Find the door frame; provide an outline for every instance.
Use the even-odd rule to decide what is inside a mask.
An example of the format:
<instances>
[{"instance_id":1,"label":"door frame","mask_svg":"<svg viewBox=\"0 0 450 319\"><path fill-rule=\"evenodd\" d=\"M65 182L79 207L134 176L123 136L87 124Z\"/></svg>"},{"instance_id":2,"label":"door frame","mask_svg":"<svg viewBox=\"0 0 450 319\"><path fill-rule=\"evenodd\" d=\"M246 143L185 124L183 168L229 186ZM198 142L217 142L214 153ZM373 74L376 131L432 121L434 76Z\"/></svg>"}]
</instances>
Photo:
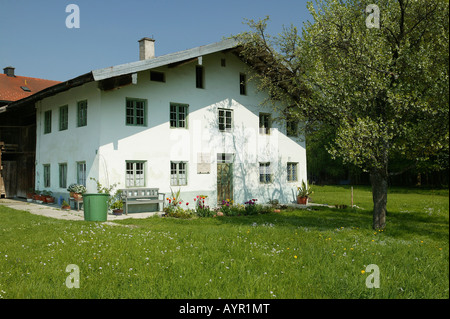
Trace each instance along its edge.
<instances>
[{"instance_id":1,"label":"door frame","mask_svg":"<svg viewBox=\"0 0 450 319\"><path fill-rule=\"evenodd\" d=\"M233 173L234 153L217 153L217 180L216 184L217 196L217 202L220 206L222 203L222 201L228 199L233 200L234 191L233 178L234 177ZM221 175L220 173L224 171L224 166L228 172L224 177L222 173ZM226 179L225 183L222 183L223 177L227 178Z\"/></svg>"}]
</instances>

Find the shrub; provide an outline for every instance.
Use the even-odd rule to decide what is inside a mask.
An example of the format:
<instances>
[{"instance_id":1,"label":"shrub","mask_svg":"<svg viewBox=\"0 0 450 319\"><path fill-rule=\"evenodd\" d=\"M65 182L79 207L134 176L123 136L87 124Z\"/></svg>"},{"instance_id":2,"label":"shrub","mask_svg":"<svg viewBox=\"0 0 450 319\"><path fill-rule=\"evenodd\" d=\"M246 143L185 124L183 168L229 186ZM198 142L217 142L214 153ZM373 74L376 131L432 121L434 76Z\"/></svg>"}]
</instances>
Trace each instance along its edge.
<instances>
[{"instance_id":1,"label":"shrub","mask_svg":"<svg viewBox=\"0 0 450 319\"><path fill-rule=\"evenodd\" d=\"M252 199L246 202L245 203L245 211L246 215L253 215L257 214L260 207L261 206L256 204L257 200L258 199Z\"/></svg>"}]
</instances>

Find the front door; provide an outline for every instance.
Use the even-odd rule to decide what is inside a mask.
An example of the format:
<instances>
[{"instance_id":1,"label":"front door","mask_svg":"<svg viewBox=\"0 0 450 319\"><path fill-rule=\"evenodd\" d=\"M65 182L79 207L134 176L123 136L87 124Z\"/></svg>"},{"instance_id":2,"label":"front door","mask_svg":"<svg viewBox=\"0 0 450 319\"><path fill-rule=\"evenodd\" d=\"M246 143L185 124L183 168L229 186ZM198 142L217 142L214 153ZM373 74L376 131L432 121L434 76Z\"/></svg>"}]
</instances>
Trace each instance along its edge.
<instances>
[{"instance_id":1,"label":"front door","mask_svg":"<svg viewBox=\"0 0 450 319\"><path fill-rule=\"evenodd\" d=\"M217 159L217 202L220 206L224 200L233 200L233 154L229 154L219 153Z\"/></svg>"}]
</instances>

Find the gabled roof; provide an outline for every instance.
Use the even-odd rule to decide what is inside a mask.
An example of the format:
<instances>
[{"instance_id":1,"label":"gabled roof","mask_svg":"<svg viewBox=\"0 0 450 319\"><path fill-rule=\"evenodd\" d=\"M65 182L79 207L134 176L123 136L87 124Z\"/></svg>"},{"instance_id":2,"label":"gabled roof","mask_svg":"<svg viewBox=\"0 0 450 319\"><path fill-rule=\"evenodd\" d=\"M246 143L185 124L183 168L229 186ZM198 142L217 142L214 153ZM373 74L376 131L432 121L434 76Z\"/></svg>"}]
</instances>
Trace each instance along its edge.
<instances>
[{"instance_id":1,"label":"gabled roof","mask_svg":"<svg viewBox=\"0 0 450 319\"><path fill-rule=\"evenodd\" d=\"M92 71L93 76L96 81L118 76L137 72L159 67L199 57L205 55L233 48L239 45L235 39L228 39L215 43L198 47L153 58L105 68Z\"/></svg>"},{"instance_id":2,"label":"gabled roof","mask_svg":"<svg viewBox=\"0 0 450 319\"><path fill-rule=\"evenodd\" d=\"M161 56L153 58L105 68L92 71L69 80L57 84L41 91L36 94L33 94L22 99L0 108L0 113L7 111L7 109L17 108L24 104L33 103L42 99L67 90L74 87L82 85L89 82L105 80L131 74L141 71L147 70L167 65L178 63L199 57L205 55L235 48L239 46L238 40L232 39L228 39L219 42Z\"/></svg>"},{"instance_id":3,"label":"gabled roof","mask_svg":"<svg viewBox=\"0 0 450 319\"><path fill-rule=\"evenodd\" d=\"M16 101L29 96L42 90L46 88L54 85L60 83L59 81L55 81L35 78L22 76L9 76L5 74L0 74L0 101L4 101L11 102Z\"/></svg>"}]
</instances>

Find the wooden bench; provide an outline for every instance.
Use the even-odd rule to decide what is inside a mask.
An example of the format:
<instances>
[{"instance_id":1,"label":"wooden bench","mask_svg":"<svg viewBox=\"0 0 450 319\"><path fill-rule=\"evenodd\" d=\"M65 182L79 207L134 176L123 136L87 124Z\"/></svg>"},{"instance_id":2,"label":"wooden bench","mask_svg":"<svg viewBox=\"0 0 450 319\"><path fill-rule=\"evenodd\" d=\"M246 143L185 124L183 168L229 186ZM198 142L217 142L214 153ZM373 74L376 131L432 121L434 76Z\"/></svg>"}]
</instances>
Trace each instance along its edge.
<instances>
[{"instance_id":1,"label":"wooden bench","mask_svg":"<svg viewBox=\"0 0 450 319\"><path fill-rule=\"evenodd\" d=\"M161 212L164 209L165 193L160 193L158 188L130 188L126 189L122 189L122 200L124 204L124 208L125 214L128 214L128 205L135 205L152 204L156 203ZM161 210L160 204L162 204L162 208ZM159 197L162 195L162 198Z\"/></svg>"}]
</instances>

